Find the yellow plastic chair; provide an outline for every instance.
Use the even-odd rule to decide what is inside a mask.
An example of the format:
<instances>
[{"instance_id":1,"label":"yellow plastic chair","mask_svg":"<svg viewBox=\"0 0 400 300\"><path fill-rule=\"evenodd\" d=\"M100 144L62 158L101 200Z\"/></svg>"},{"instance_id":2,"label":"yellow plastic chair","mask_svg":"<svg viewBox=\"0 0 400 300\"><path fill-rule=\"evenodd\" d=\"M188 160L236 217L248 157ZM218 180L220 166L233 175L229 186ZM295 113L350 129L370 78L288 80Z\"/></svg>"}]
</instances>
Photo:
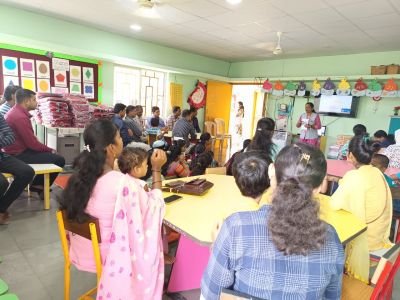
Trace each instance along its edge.
<instances>
[{"instance_id":1,"label":"yellow plastic chair","mask_svg":"<svg viewBox=\"0 0 400 300\"><path fill-rule=\"evenodd\" d=\"M64 258L64 300L70 300L70 267L71 265L69 253L69 243L67 240L66 231L79 235L91 241L95 260L97 279L97 285L99 284L102 271L102 263L99 245L101 243L101 239L98 219L92 217L86 222L82 224L68 220L67 216L65 211L58 210L56 214L57 218L59 232ZM91 296L97 292L97 286L95 287L79 297L80 300L93 299Z\"/></svg>"},{"instance_id":2,"label":"yellow plastic chair","mask_svg":"<svg viewBox=\"0 0 400 300\"><path fill-rule=\"evenodd\" d=\"M213 174L222 175L226 175L226 167L217 167L213 168L206 168L205 173L206 174Z\"/></svg>"},{"instance_id":3,"label":"yellow plastic chair","mask_svg":"<svg viewBox=\"0 0 400 300\"><path fill-rule=\"evenodd\" d=\"M230 153L231 153L232 137L231 135L226 133L225 130L225 120L221 118L215 118L216 128L216 140L219 141L218 162L221 164L225 164L222 162L222 158L223 146L226 139L228 144L227 146L226 158L229 157ZM229 153L228 150L228 146L229 144Z\"/></svg>"},{"instance_id":4,"label":"yellow plastic chair","mask_svg":"<svg viewBox=\"0 0 400 300\"><path fill-rule=\"evenodd\" d=\"M205 121L204 124L204 132L208 132L211 135L212 151L214 151L214 147L216 138L215 139L216 133L216 123L211 121Z\"/></svg>"}]
</instances>

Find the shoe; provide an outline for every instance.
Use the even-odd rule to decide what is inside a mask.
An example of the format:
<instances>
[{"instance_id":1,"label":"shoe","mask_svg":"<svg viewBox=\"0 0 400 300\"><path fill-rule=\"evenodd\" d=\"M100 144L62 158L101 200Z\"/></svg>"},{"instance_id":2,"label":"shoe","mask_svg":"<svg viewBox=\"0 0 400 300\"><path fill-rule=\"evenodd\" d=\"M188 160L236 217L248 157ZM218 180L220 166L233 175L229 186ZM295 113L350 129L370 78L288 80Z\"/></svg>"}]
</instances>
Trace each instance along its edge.
<instances>
[{"instance_id":1,"label":"shoe","mask_svg":"<svg viewBox=\"0 0 400 300\"><path fill-rule=\"evenodd\" d=\"M0 225L8 225L9 223L9 215L8 217L7 213L0 213Z\"/></svg>"}]
</instances>

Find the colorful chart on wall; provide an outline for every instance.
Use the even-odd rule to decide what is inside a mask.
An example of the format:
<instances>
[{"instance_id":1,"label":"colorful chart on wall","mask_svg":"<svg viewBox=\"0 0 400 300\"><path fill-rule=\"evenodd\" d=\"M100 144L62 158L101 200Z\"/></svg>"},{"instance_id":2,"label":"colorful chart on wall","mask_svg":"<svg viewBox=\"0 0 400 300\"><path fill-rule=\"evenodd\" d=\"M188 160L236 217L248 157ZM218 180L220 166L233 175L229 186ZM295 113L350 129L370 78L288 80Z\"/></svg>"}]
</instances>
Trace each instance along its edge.
<instances>
[{"instance_id":1,"label":"colorful chart on wall","mask_svg":"<svg viewBox=\"0 0 400 300\"><path fill-rule=\"evenodd\" d=\"M58 87L67 87L67 82L66 71L64 71L54 70L54 85Z\"/></svg>"},{"instance_id":2,"label":"colorful chart on wall","mask_svg":"<svg viewBox=\"0 0 400 300\"><path fill-rule=\"evenodd\" d=\"M79 82L81 82L82 81L81 76L81 68L80 66L70 65L70 71L69 73L70 77L70 81Z\"/></svg>"},{"instance_id":3,"label":"colorful chart on wall","mask_svg":"<svg viewBox=\"0 0 400 300\"><path fill-rule=\"evenodd\" d=\"M9 76L4 76L4 87L6 87L10 85L18 86L20 85L19 82L19 77Z\"/></svg>"},{"instance_id":4,"label":"colorful chart on wall","mask_svg":"<svg viewBox=\"0 0 400 300\"><path fill-rule=\"evenodd\" d=\"M93 99L94 97L94 84L86 83L84 83L84 96L90 99Z\"/></svg>"},{"instance_id":5,"label":"colorful chart on wall","mask_svg":"<svg viewBox=\"0 0 400 300\"><path fill-rule=\"evenodd\" d=\"M18 60L16 57L2 56L2 63L3 75L16 76L18 76Z\"/></svg>"},{"instance_id":6,"label":"colorful chart on wall","mask_svg":"<svg viewBox=\"0 0 400 300\"><path fill-rule=\"evenodd\" d=\"M94 73L93 68L83 67L82 70L83 78L83 82L88 83L93 83L94 81Z\"/></svg>"},{"instance_id":7,"label":"colorful chart on wall","mask_svg":"<svg viewBox=\"0 0 400 300\"><path fill-rule=\"evenodd\" d=\"M28 59L20 58L20 63L21 77L35 77L35 64L34 60L30 59Z\"/></svg>"},{"instance_id":8,"label":"colorful chart on wall","mask_svg":"<svg viewBox=\"0 0 400 300\"><path fill-rule=\"evenodd\" d=\"M52 93L61 94L68 94L68 90L69 92L68 88L60 87L51 87L51 91Z\"/></svg>"},{"instance_id":9,"label":"colorful chart on wall","mask_svg":"<svg viewBox=\"0 0 400 300\"><path fill-rule=\"evenodd\" d=\"M70 85L70 93L73 94L82 94L81 87L81 83L79 82L72 82L71 80Z\"/></svg>"},{"instance_id":10,"label":"colorful chart on wall","mask_svg":"<svg viewBox=\"0 0 400 300\"><path fill-rule=\"evenodd\" d=\"M49 93L51 89L50 88L50 80L48 79L37 79L37 92L45 93Z\"/></svg>"},{"instance_id":11,"label":"colorful chart on wall","mask_svg":"<svg viewBox=\"0 0 400 300\"><path fill-rule=\"evenodd\" d=\"M22 88L31 90L36 92L36 85L35 78L23 77L21 77L21 84Z\"/></svg>"},{"instance_id":12,"label":"colorful chart on wall","mask_svg":"<svg viewBox=\"0 0 400 300\"><path fill-rule=\"evenodd\" d=\"M44 61L36 60L36 77L39 78L50 78L50 68L49 63L48 61Z\"/></svg>"}]
</instances>

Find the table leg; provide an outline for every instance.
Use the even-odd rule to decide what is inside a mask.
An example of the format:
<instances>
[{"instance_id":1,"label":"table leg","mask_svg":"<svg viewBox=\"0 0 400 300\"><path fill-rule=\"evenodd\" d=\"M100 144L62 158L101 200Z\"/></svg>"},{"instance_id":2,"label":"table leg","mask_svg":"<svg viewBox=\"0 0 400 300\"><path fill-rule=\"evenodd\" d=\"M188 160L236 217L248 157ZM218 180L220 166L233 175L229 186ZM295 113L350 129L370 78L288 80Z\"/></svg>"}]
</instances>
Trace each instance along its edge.
<instances>
[{"instance_id":1,"label":"table leg","mask_svg":"<svg viewBox=\"0 0 400 300\"><path fill-rule=\"evenodd\" d=\"M181 234L176 254L176 260L172 267L170 278L168 285L168 292L175 292L196 289L200 288L201 279L208 262L210 254L210 248L207 246L201 246L191 240L183 235Z\"/></svg>"},{"instance_id":2,"label":"table leg","mask_svg":"<svg viewBox=\"0 0 400 300\"><path fill-rule=\"evenodd\" d=\"M50 209L50 174L48 173L46 174L44 174L44 209L46 210Z\"/></svg>"}]
</instances>

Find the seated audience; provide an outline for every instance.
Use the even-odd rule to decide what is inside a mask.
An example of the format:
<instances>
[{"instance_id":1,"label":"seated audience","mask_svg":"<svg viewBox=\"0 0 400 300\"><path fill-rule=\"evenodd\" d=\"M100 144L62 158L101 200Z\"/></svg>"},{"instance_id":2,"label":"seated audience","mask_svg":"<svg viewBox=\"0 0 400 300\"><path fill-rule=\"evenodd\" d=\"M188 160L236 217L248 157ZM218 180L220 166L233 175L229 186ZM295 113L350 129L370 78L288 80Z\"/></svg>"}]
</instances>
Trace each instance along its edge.
<instances>
[{"instance_id":1,"label":"seated audience","mask_svg":"<svg viewBox=\"0 0 400 300\"><path fill-rule=\"evenodd\" d=\"M143 135L142 131L142 127L138 125L138 124L135 120L135 118L137 113L136 108L137 107L130 105L126 107L126 114L124 122L128 132L128 135L131 137L131 141L136 142L142 142L142 135Z\"/></svg>"},{"instance_id":2,"label":"seated audience","mask_svg":"<svg viewBox=\"0 0 400 300\"><path fill-rule=\"evenodd\" d=\"M382 154L386 155L389 159L389 167L396 168L400 169L400 129L399 129L395 131L395 138L396 144L391 145L386 148Z\"/></svg>"},{"instance_id":3,"label":"seated audience","mask_svg":"<svg viewBox=\"0 0 400 300\"><path fill-rule=\"evenodd\" d=\"M365 126L361 124L358 124L354 126L353 129L354 136L359 136L363 137L365 141L368 139L368 135L367 130ZM340 148L339 153L338 159L341 160L347 160L347 157L349 153L349 145L350 141L348 141Z\"/></svg>"},{"instance_id":4,"label":"seated audience","mask_svg":"<svg viewBox=\"0 0 400 300\"><path fill-rule=\"evenodd\" d=\"M136 115L134 119L134 120L138 125L141 129L143 134L145 134L145 128L146 130L145 124L146 120L142 117L143 115L143 107L141 105L137 105L136 108Z\"/></svg>"},{"instance_id":5,"label":"seated audience","mask_svg":"<svg viewBox=\"0 0 400 300\"><path fill-rule=\"evenodd\" d=\"M155 106L153 107L152 108L152 116L148 117L147 120L146 124L146 128L150 128L151 126L151 122L150 124L151 119L155 118L159 120L159 125L157 126L161 129L165 129L166 127L164 120L160 118L160 108L156 106Z\"/></svg>"},{"instance_id":6,"label":"seated audience","mask_svg":"<svg viewBox=\"0 0 400 300\"><path fill-rule=\"evenodd\" d=\"M22 88L20 86L10 85L6 87L4 91L3 97L5 101L0 107L0 114L4 117L9 110L15 105L16 101L16 91Z\"/></svg>"},{"instance_id":7,"label":"seated audience","mask_svg":"<svg viewBox=\"0 0 400 300\"><path fill-rule=\"evenodd\" d=\"M242 195L252 198L258 202L270 183L269 175L276 180L276 188L271 205L264 205L258 211L240 212L231 215L224 221L216 240L212 247L212 253L201 282L201 299L217 300L223 288L231 289L263 299L340 299L341 293L344 259L343 247L334 228L319 218L319 204L314 199L326 174L327 167L325 158L322 152L307 144L297 144L284 147L276 158L275 164L269 168L275 174L268 174L270 157L261 151L247 152L238 155L233 166L233 175Z\"/></svg>"},{"instance_id":8,"label":"seated audience","mask_svg":"<svg viewBox=\"0 0 400 300\"><path fill-rule=\"evenodd\" d=\"M9 223L10 215L7 210L14 200L16 200L23 191L26 186L31 182L35 174L33 169L28 165L21 161L0 151L0 221L0 225L5 225ZM0 113L0 149L14 143L15 139L13 132L6 122L3 116ZM13 175L13 179L10 185L8 181L1 173L8 173Z\"/></svg>"},{"instance_id":9,"label":"seated audience","mask_svg":"<svg viewBox=\"0 0 400 300\"><path fill-rule=\"evenodd\" d=\"M374 133L374 140L378 142L380 146L380 148L386 148L391 145L396 143L395 142L394 139L392 135L388 135L384 130L379 130Z\"/></svg>"},{"instance_id":10,"label":"seated audience","mask_svg":"<svg viewBox=\"0 0 400 300\"><path fill-rule=\"evenodd\" d=\"M190 176L193 176L204 175L207 168L212 167L213 159L213 153L210 151L205 151L196 157L191 163L191 171Z\"/></svg>"},{"instance_id":11,"label":"seated audience","mask_svg":"<svg viewBox=\"0 0 400 300\"><path fill-rule=\"evenodd\" d=\"M256 132L251 142L246 151L252 150L263 151L273 160L277 154L276 145L273 143L272 138L274 133L275 125L275 121L270 118L265 117L260 119L257 124Z\"/></svg>"},{"instance_id":12,"label":"seated audience","mask_svg":"<svg viewBox=\"0 0 400 300\"><path fill-rule=\"evenodd\" d=\"M187 146L190 144L190 139L196 139L196 133L192 123L191 122L190 111L188 110L183 110L182 115L182 117L176 122L172 131L172 134L173 140L184 140ZM190 134L190 138L189 140L189 136Z\"/></svg>"},{"instance_id":13,"label":"seated audience","mask_svg":"<svg viewBox=\"0 0 400 300\"><path fill-rule=\"evenodd\" d=\"M232 168L234 161L238 154L242 153L247 149L251 142L251 140L249 139L247 139L243 141L243 148L240 150L234 153L231 157L226 163L225 166L227 171L227 175L233 176Z\"/></svg>"},{"instance_id":14,"label":"seated audience","mask_svg":"<svg viewBox=\"0 0 400 300\"><path fill-rule=\"evenodd\" d=\"M179 106L174 106L172 110L172 114L167 118L167 126L169 131L172 131L175 124L179 118L181 114L181 110Z\"/></svg>"},{"instance_id":15,"label":"seated audience","mask_svg":"<svg viewBox=\"0 0 400 300\"><path fill-rule=\"evenodd\" d=\"M199 123L197 117L197 115L198 109L194 107L191 107L189 111L190 111L190 117L191 123L192 123L196 133L201 133L201 128L200 130Z\"/></svg>"},{"instance_id":16,"label":"seated audience","mask_svg":"<svg viewBox=\"0 0 400 300\"><path fill-rule=\"evenodd\" d=\"M367 244L358 245L358 238L354 239L346 249L346 266L352 265L354 270L347 270L349 274L363 281L368 282L369 274L369 252L381 249L390 246L389 238L392 215L392 199L390 190L386 182L385 178L379 170L371 165L372 151L361 134L353 137L349 144L349 151L348 160L354 165L355 169L347 172L339 182L339 186L331 198L331 207L336 210L343 209L352 213L362 221L368 225L367 232Z\"/></svg>"},{"instance_id":17,"label":"seated audience","mask_svg":"<svg viewBox=\"0 0 400 300\"><path fill-rule=\"evenodd\" d=\"M126 123L123 120L126 114L126 105L121 103L118 103L114 105L114 115L112 119L112 122L116 125L120 132L120 135L122 139L124 147L133 141L133 132L130 136Z\"/></svg>"},{"instance_id":18,"label":"seated audience","mask_svg":"<svg viewBox=\"0 0 400 300\"><path fill-rule=\"evenodd\" d=\"M186 177L190 175L190 169L185 159L185 143L183 140L179 140L174 142L170 149L170 155L169 155L167 163L168 167L166 174L167 177Z\"/></svg>"},{"instance_id":19,"label":"seated audience","mask_svg":"<svg viewBox=\"0 0 400 300\"><path fill-rule=\"evenodd\" d=\"M39 142L34 134L30 118L31 118L29 111L36 109L37 105L36 96L35 92L27 89L19 89L16 93L16 103L9 112L5 116L6 121L15 134L15 142L3 149L5 153L12 155L16 158L28 164L54 164L62 168L65 164L65 159L56 153L56 151ZM44 175L36 175L31 185L31 191L39 192L42 199L43 197ZM58 173L50 173L50 187L58 175Z\"/></svg>"},{"instance_id":20,"label":"seated audience","mask_svg":"<svg viewBox=\"0 0 400 300\"><path fill-rule=\"evenodd\" d=\"M108 293L117 299L161 299L164 280L160 280L160 275L164 273L161 236L161 226L164 213L164 202L161 190L160 170L166 159L165 152L158 150L152 154L153 190L149 192L145 191L140 180L113 170L115 158L119 156L123 148L122 140L116 127L108 120L103 119L94 122L85 129L84 136L85 150L75 159L74 166L75 172L71 177L60 199L60 208L66 210L68 219L78 222L85 222L89 215L99 219L102 242L100 246L103 268L97 297L105 299ZM71 262L80 270L91 272L96 272L91 244L90 240L69 233Z\"/></svg>"}]
</instances>

